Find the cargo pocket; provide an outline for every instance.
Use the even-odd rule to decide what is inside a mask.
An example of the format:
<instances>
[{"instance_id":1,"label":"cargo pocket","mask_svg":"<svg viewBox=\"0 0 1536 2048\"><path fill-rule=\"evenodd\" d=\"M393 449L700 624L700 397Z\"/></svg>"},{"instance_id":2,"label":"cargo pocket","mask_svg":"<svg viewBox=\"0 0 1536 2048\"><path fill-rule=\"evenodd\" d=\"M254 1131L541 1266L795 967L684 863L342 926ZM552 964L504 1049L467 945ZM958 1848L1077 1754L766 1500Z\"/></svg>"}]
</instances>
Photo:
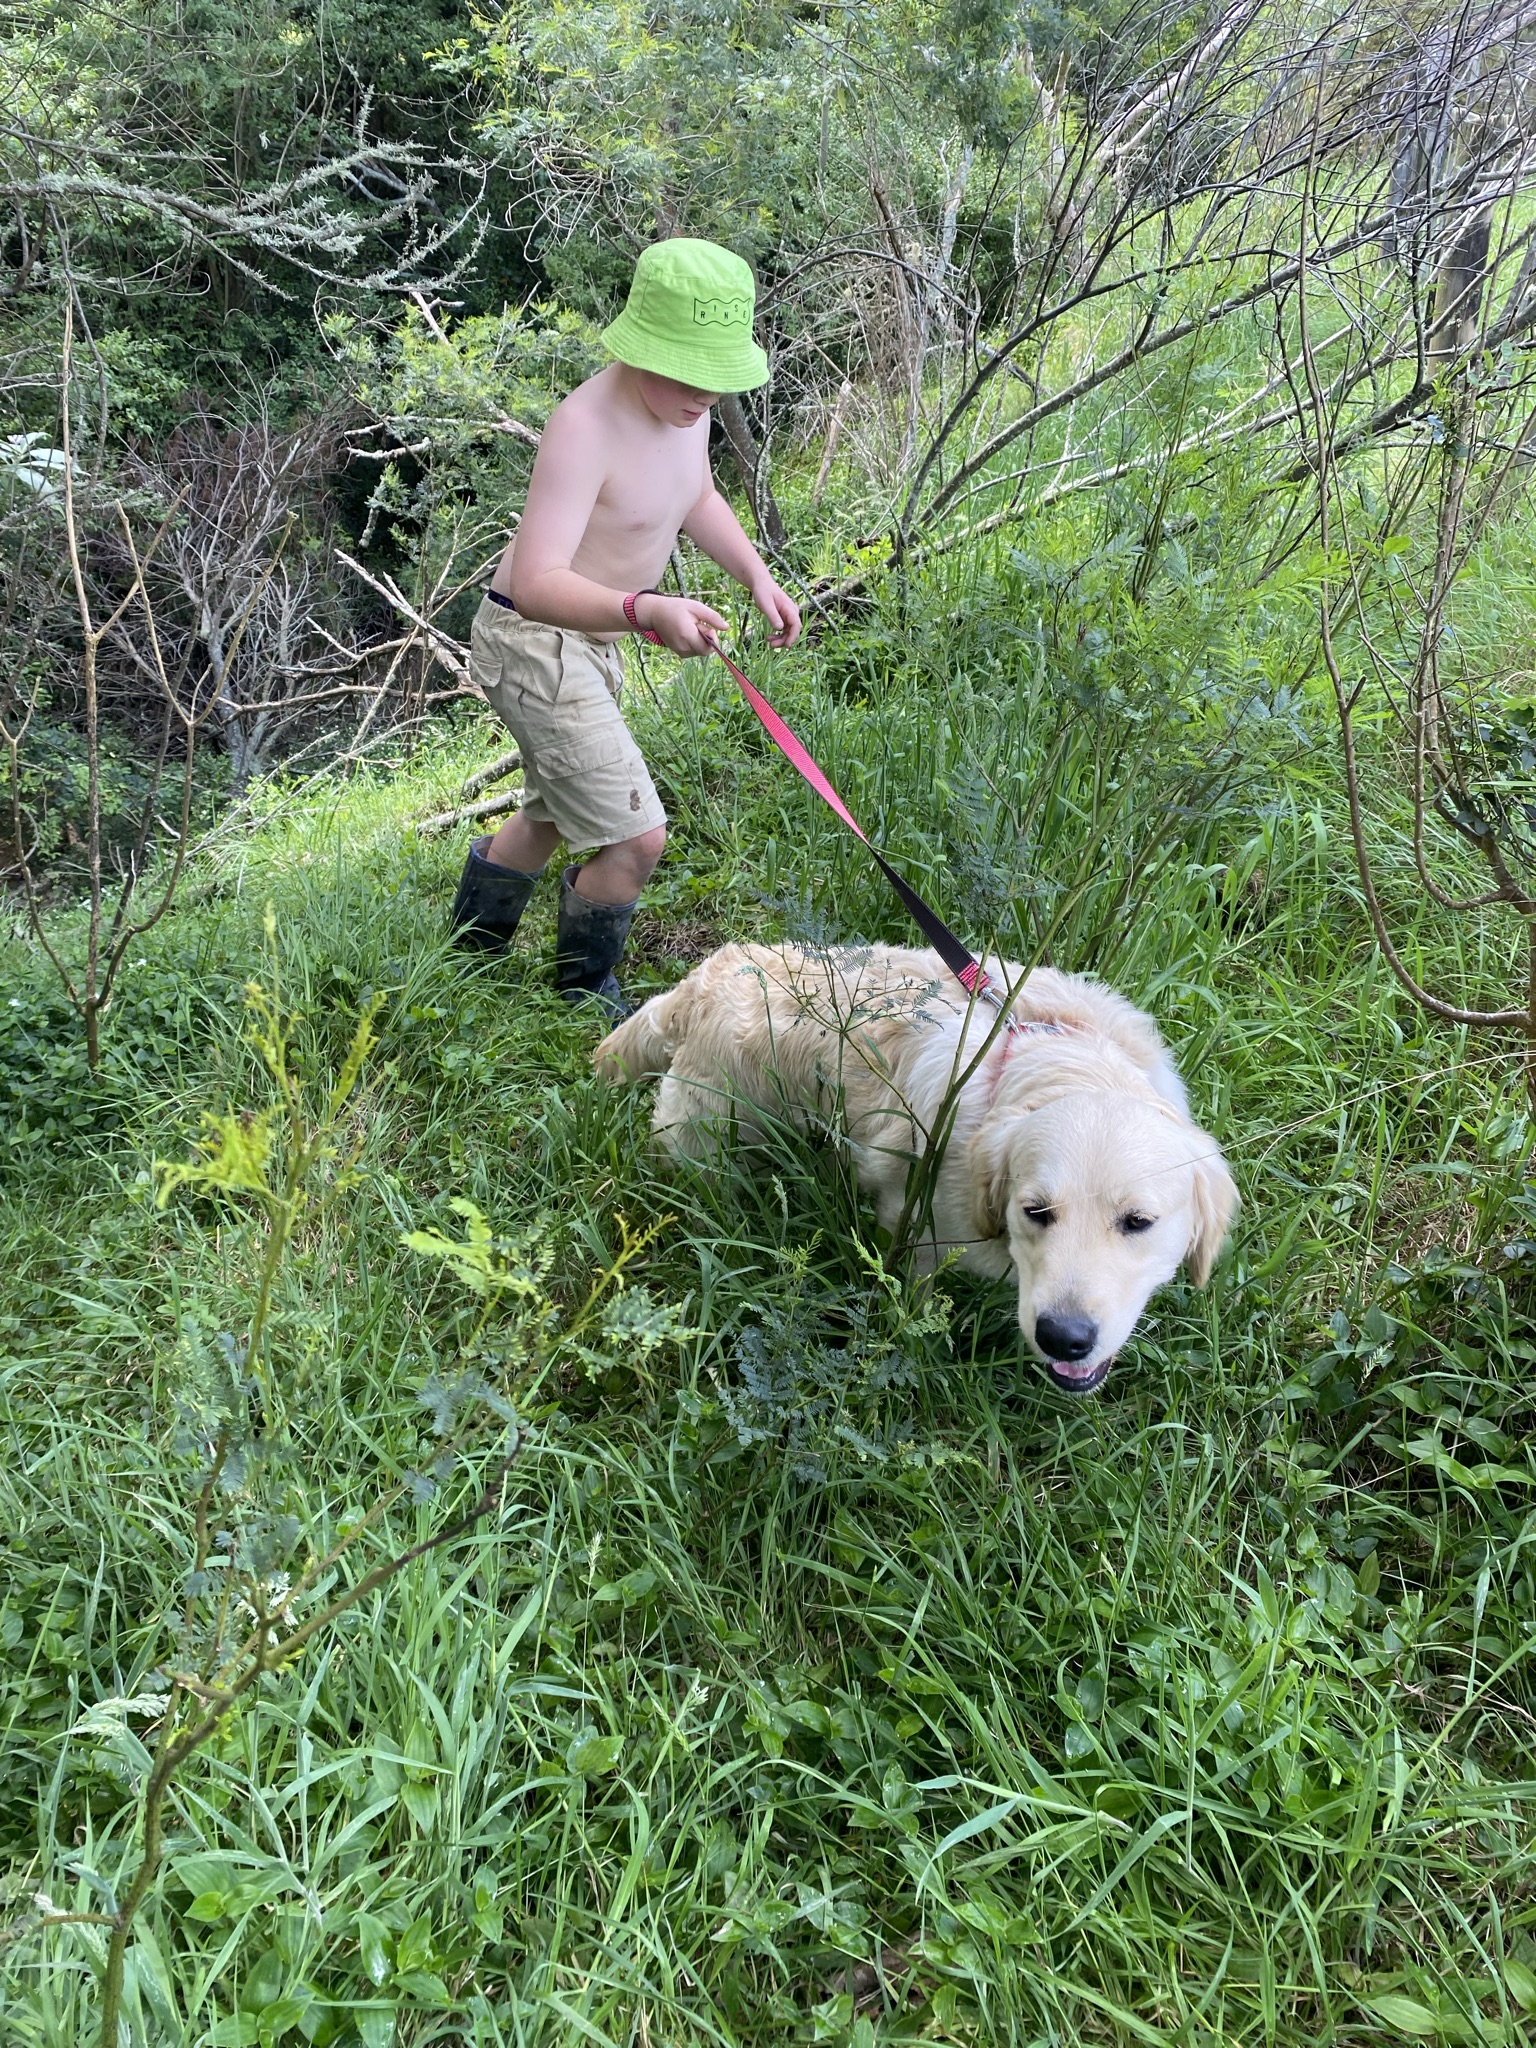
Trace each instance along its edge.
<instances>
[{"instance_id":1,"label":"cargo pocket","mask_svg":"<svg viewBox=\"0 0 1536 2048\"><path fill-rule=\"evenodd\" d=\"M494 710L525 748L532 745L554 706L563 678L562 637L558 630L498 613L484 605L473 624L468 672Z\"/></svg>"},{"instance_id":2,"label":"cargo pocket","mask_svg":"<svg viewBox=\"0 0 1536 2048\"><path fill-rule=\"evenodd\" d=\"M634 748L628 733L611 729L543 746L539 749L538 764L541 777L563 780L591 776L631 759Z\"/></svg>"},{"instance_id":3,"label":"cargo pocket","mask_svg":"<svg viewBox=\"0 0 1536 2048\"><path fill-rule=\"evenodd\" d=\"M485 626L483 606L472 625L467 671L470 679L493 706L502 680L502 664L499 651Z\"/></svg>"}]
</instances>

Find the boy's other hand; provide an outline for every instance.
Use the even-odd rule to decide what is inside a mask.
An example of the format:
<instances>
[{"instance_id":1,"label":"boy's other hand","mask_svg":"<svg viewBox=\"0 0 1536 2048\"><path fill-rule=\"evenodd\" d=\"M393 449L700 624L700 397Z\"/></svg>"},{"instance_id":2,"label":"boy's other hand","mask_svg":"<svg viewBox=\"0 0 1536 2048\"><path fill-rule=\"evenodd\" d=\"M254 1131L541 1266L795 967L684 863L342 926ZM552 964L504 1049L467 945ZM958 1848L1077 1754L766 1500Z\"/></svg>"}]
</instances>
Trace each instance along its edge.
<instances>
[{"instance_id":1,"label":"boy's other hand","mask_svg":"<svg viewBox=\"0 0 1536 2048\"><path fill-rule=\"evenodd\" d=\"M666 647L680 656L702 656L711 652L717 638L729 630L728 621L705 604L688 599L647 591L637 599L635 615L642 626L656 633Z\"/></svg>"},{"instance_id":2,"label":"boy's other hand","mask_svg":"<svg viewBox=\"0 0 1536 2048\"><path fill-rule=\"evenodd\" d=\"M756 607L775 629L770 638L770 645L777 649L792 647L800 636L802 628L800 612L793 600L770 577L751 587L751 596Z\"/></svg>"}]
</instances>

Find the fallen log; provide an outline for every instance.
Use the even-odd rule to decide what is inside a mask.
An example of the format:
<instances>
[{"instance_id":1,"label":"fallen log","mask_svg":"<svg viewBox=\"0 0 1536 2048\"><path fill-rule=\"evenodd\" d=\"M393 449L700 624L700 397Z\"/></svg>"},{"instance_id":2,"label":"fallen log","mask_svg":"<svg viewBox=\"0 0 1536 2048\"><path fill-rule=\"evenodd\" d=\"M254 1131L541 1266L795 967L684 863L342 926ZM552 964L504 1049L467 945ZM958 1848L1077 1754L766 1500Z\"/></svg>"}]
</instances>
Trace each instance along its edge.
<instances>
[{"instance_id":1,"label":"fallen log","mask_svg":"<svg viewBox=\"0 0 1536 2048\"><path fill-rule=\"evenodd\" d=\"M500 756L467 778L459 792L460 799L467 801L491 784L520 769L522 764L520 754L514 750Z\"/></svg>"},{"instance_id":2,"label":"fallen log","mask_svg":"<svg viewBox=\"0 0 1536 2048\"><path fill-rule=\"evenodd\" d=\"M433 836L461 823L472 822L514 812L521 807L522 795L521 791L511 791L416 821L415 829L418 836Z\"/></svg>"}]
</instances>

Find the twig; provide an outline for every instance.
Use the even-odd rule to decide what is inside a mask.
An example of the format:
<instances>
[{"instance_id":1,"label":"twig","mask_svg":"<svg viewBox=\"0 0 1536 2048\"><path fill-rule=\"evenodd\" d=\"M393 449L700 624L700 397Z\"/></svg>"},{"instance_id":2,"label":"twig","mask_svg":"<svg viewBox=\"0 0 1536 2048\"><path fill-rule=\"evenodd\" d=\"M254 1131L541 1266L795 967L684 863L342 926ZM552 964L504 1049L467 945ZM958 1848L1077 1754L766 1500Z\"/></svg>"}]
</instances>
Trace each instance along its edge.
<instances>
[{"instance_id":1,"label":"twig","mask_svg":"<svg viewBox=\"0 0 1536 2048\"><path fill-rule=\"evenodd\" d=\"M486 423L494 430L518 439L536 449L540 443L540 434L502 412ZM452 345L447 334L435 316L426 297L418 291L412 290L407 294L417 307L434 338L443 346L451 350Z\"/></svg>"},{"instance_id":2,"label":"twig","mask_svg":"<svg viewBox=\"0 0 1536 2048\"><path fill-rule=\"evenodd\" d=\"M411 604L388 574L374 575L343 550L336 549L333 556L388 601L390 605L408 619L428 638L433 658L457 678L464 688L483 699L483 693L469 676L466 647L438 628Z\"/></svg>"},{"instance_id":3,"label":"twig","mask_svg":"<svg viewBox=\"0 0 1536 2048\"><path fill-rule=\"evenodd\" d=\"M840 437L845 412L853 390L851 380L844 377L828 425L821 459L812 493L812 506L819 507Z\"/></svg>"},{"instance_id":4,"label":"twig","mask_svg":"<svg viewBox=\"0 0 1536 2048\"><path fill-rule=\"evenodd\" d=\"M515 811L522 806L522 792L512 791L419 820L415 827L418 837L433 836L449 829L456 824L475 821Z\"/></svg>"},{"instance_id":5,"label":"twig","mask_svg":"<svg viewBox=\"0 0 1536 2048\"><path fill-rule=\"evenodd\" d=\"M1530 1011L1514 1008L1483 1010L1448 1002L1423 987L1394 943L1376 887L1374 866L1366 840L1364 807L1354 721L1358 690L1351 691L1344 678L1335 645L1332 597L1328 577L1322 577L1318 589L1319 644L1334 697L1342 746L1350 833L1362 894L1379 949L1395 979L1423 1010L1446 1021L1475 1027L1536 1026ZM1315 260L1303 246L1296 268L1299 341L1314 434L1320 545L1325 562L1333 544L1331 522L1335 467L1339 458L1328 415L1325 390L1316 366L1316 353L1310 337L1310 296ZM1309 179L1316 179L1316 121L1313 158L1308 167ZM1536 1102L1536 1067L1529 1067L1532 1097ZM1536 976L1533 972L1532 999L1536 1003ZM1529 958L1536 964L1535 942Z\"/></svg>"}]
</instances>

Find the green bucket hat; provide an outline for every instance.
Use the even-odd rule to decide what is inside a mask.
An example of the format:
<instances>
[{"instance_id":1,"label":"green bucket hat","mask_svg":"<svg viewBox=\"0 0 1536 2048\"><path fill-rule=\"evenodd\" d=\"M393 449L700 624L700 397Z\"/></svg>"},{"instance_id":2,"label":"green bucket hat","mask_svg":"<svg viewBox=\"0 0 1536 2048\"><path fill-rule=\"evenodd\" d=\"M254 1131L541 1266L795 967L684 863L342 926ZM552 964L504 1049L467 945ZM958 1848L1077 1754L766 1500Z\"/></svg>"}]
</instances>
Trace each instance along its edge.
<instances>
[{"instance_id":1,"label":"green bucket hat","mask_svg":"<svg viewBox=\"0 0 1536 2048\"><path fill-rule=\"evenodd\" d=\"M713 242L675 237L649 246L640 253L625 310L603 331L602 339L618 361L677 380L697 390L727 393L746 391L768 381L767 357L751 336L756 284L746 262Z\"/></svg>"}]
</instances>

